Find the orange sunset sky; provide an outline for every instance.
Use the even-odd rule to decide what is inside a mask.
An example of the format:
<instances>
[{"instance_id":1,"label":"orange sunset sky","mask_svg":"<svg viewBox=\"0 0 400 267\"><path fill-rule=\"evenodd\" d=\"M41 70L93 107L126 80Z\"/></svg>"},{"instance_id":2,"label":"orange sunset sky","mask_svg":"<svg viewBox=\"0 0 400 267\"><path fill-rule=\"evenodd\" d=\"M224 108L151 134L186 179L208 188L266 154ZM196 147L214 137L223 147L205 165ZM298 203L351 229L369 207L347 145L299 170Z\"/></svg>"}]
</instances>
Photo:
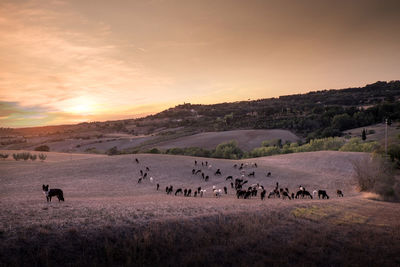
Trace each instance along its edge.
<instances>
[{"instance_id":1,"label":"orange sunset sky","mask_svg":"<svg viewBox=\"0 0 400 267\"><path fill-rule=\"evenodd\" d=\"M114 0L45 0L0 0L0 127L13 127L64 124L91 121L131 118L157 112L169 107L186 102L203 104L273 97L322 89L357 87L380 80L386 81L400 79L400 1L372 0L339 0L335 1L311 0L242 1L192 0L173 1L165 0L132 1Z\"/></svg>"}]
</instances>

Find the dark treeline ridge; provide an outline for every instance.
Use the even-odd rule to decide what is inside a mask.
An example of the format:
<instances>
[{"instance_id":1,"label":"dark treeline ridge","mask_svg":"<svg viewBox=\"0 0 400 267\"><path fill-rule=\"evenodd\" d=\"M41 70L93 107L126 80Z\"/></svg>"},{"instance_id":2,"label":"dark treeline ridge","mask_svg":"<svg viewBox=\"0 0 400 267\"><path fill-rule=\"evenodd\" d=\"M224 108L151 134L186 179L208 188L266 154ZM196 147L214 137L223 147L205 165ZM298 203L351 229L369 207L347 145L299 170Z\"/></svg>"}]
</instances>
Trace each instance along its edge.
<instances>
[{"instance_id":1,"label":"dark treeline ridge","mask_svg":"<svg viewBox=\"0 0 400 267\"><path fill-rule=\"evenodd\" d=\"M153 115L141 118L101 122L86 122L74 125L67 125L36 127L14 129L8 128L0 128L0 134L7 135L17 134L21 135L34 134L63 134L78 135L90 131L96 131L98 135L114 132L122 132L134 135L142 134L177 135L184 133L192 134L207 131L221 131L243 129L286 129L309 139L339 136L343 130L360 127L382 122L387 118L394 121L400 119L400 80L387 82L381 81L361 87L336 90L325 90L274 98L207 105L185 103Z\"/></svg>"},{"instance_id":2,"label":"dark treeline ridge","mask_svg":"<svg viewBox=\"0 0 400 267\"><path fill-rule=\"evenodd\" d=\"M400 119L400 81L392 81L390 82L378 82L359 88L353 88L338 90L326 90L275 98L208 105L192 104L188 103L174 107L154 115L147 117L156 121L163 121L162 126L170 128L177 127L191 127L203 131L221 131L239 129L270 129L277 128L290 130L310 139L337 136L344 130L383 122L387 117L394 121ZM138 119L139 122L145 119Z\"/></svg>"}]
</instances>

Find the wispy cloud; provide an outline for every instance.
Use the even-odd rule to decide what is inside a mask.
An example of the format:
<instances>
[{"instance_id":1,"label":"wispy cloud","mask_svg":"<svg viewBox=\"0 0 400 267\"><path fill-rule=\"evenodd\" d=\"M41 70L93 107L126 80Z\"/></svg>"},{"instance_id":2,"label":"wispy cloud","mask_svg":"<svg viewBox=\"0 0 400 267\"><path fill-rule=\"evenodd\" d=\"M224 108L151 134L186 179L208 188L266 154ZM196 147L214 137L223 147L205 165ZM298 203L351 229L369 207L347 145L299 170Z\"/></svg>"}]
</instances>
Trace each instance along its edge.
<instances>
[{"instance_id":1,"label":"wispy cloud","mask_svg":"<svg viewBox=\"0 0 400 267\"><path fill-rule=\"evenodd\" d=\"M167 83L169 79L149 73L138 62L126 62L123 57L119 55L118 45L112 43L108 37L111 33L110 27L102 22L90 22L75 12L56 9L61 5L67 5L61 1L53 1L43 6L44 1L28 1L21 3L10 3L0 4L0 35L2 40L0 47L0 77L0 99L16 103L22 107L36 106L41 108L36 112L58 112L65 113L77 106L85 105L82 99L87 99L96 104L98 114L102 114L102 109L110 109L114 106L125 105L142 105L152 98L151 91ZM78 27L68 27L64 24L79 25ZM90 27L90 31L79 31Z\"/></svg>"}]
</instances>

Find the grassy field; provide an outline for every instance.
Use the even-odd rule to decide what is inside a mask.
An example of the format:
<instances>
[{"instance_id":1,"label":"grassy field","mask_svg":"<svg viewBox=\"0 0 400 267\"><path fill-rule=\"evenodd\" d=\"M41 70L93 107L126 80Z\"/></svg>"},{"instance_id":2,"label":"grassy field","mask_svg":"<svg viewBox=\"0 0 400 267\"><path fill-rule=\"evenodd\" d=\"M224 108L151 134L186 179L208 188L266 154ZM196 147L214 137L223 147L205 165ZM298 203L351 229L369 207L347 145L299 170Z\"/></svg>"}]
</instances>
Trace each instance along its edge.
<instances>
[{"instance_id":1,"label":"grassy field","mask_svg":"<svg viewBox=\"0 0 400 267\"><path fill-rule=\"evenodd\" d=\"M0 162L0 219L0 266L205 266L259 266L272 265L287 266L291 265L332 266L392 266L400 264L400 206L395 203L380 202L367 199L357 192L353 178L352 161L368 156L362 153L326 152L301 153L238 161L207 159L165 155L129 155L115 156L68 154L49 152L46 162L16 161L9 159ZM245 163L244 175L255 170L255 177L248 178L249 184L258 183L264 185L267 191L272 190L276 182L292 191L296 190L301 183L307 190L324 189L330 195L330 200L306 199L285 200L279 199L267 199L262 202L259 196L249 199L237 199L229 181L224 180L227 176L240 177L241 173L232 166L236 164ZM207 190L203 198L165 195L165 187L170 185L179 188L196 188L200 186ZM47 203L41 188L42 184L49 184L51 188L61 188L64 192L65 202L59 202L55 197L51 203ZM228 187L228 194L216 199L211 193L213 185L219 188ZM200 169L211 177L207 183L198 175L191 175L192 168ZM145 179L141 184L136 183L144 167L149 167L148 175L154 180ZM336 189L342 189L346 197L338 198L335 193ZM206 160L211 167L201 167L201 162ZM219 168L223 176L215 176L214 171ZM160 191L156 191L156 183L160 183ZM265 176L267 172L273 173L270 177ZM198 165L194 167L194 160L198 160Z\"/></svg>"}]
</instances>

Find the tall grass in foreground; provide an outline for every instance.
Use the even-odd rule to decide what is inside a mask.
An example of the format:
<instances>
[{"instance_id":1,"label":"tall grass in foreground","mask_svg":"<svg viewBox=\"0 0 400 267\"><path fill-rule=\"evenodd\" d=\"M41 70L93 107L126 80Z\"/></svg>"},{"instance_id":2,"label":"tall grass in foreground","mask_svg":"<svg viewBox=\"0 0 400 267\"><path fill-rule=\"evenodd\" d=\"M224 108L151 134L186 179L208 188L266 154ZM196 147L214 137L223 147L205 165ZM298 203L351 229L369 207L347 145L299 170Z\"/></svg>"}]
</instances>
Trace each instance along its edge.
<instances>
[{"instance_id":1,"label":"tall grass in foreground","mask_svg":"<svg viewBox=\"0 0 400 267\"><path fill-rule=\"evenodd\" d=\"M152 222L145 225L127 226L105 225L87 229L50 227L44 229L34 225L28 229L23 229L7 242L0 243L0 266L6 266L267 266L271 265L276 266L388 266L400 261L399 247L393 245L400 237L400 233L387 228L379 228L358 223L340 224L297 218L288 212L284 214L275 212L264 214L255 213L207 216L193 219ZM0 238L6 237L4 232Z\"/></svg>"}]
</instances>

